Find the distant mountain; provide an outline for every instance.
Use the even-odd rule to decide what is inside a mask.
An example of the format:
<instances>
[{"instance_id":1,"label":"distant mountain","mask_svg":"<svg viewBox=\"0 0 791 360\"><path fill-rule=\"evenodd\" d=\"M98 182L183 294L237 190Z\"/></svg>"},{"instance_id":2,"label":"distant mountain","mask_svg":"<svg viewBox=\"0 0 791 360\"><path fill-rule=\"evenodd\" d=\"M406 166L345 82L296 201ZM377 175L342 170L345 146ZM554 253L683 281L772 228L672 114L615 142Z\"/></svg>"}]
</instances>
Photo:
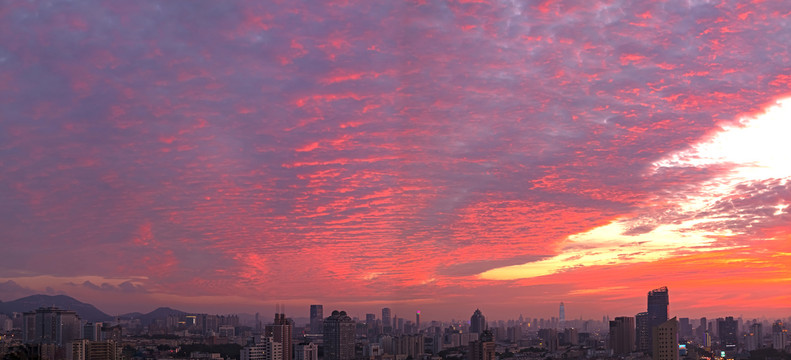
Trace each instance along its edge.
<instances>
[{"instance_id":1,"label":"distant mountain","mask_svg":"<svg viewBox=\"0 0 791 360\"><path fill-rule=\"evenodd\" d=\"M179 310L172 309L168 307L161 307L148 313L144 314L137 312L130 313L121 315L120 318L129 320L136 319L140 319L142 324L145 325L149 324L157 319L166 319L170 315L182 316L189 314Z\"/></svg>"},{"instance_id":2,"label":"distant mountain","mask_svg":"<svg viewBox=\"0 0 791 360\"><path fill-rule=\"evenodd\" d=\"M90 304L81 302L71 297L64 295L57 295L53 296L47 295L32 295L15 300L6 302L0 302L0 312L9 315L14 312L25 312L32 311L41 307L50 307L54 306L66 310L72 310L76 312L80 318L92 322L101 322L113 320L113 317L103 312Z\"/></svg>"}]
</instances>

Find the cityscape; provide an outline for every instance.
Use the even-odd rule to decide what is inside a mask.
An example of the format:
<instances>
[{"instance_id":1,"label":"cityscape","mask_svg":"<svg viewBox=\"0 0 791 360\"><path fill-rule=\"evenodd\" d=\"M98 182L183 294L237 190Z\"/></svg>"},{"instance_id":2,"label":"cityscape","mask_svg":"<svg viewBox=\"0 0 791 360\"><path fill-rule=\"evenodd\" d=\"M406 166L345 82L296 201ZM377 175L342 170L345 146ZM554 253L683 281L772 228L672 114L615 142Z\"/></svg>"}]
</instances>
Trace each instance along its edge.
<instances>
[{"instance_id":1,"label":"cityscape","mask_svg":"<svg viewBox=\"0 0 791 360\"><path fill-rule=\"evenodd\" d=\"M0 0L0 360L791 360L791 0Z\"/></svg>"},{"instance_id":2,"label":"cityscape","mask_svg":"<svg viewBox=\"0 0 791 360\"><path fill-rule=\"evenodd\" d=\"M565 304L560 302L557 316L546 318L531 318L520 314L518 318L505 320L488 319L480 309L475 309L469 319L421 321L421 312L399 316L386 307L374 313L366 313L364 318L353 317L343 310L325 310L323 305L310 305L307 321L295 322L279 305L272 318L266 319L258 313L244 321L238 314L223 315L193 314L163 307L149 314L125 314L108 321L90 321L81 318L76 311L52 306L0 315L0 356L5 359L77 360L211 359L238 360L414 360L639 359L668 360L691 359L791 359L791 335L787 326L791 317L776 320L735 318L731 316L708 319L679 318L669 313L670 295L667 286L648 291L646 311L629 316L604 317L600 320L567 319Z\"/></svg>"}]
</instances>

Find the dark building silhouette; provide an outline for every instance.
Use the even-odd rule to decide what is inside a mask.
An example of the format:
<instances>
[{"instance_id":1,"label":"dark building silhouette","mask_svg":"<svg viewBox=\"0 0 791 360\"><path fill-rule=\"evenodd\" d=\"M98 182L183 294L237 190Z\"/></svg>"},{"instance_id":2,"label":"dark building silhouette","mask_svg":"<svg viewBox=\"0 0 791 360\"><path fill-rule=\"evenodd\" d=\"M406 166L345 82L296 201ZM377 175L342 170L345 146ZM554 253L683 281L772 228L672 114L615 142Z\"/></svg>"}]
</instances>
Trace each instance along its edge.
<instances>
[{"instance_id":1,"label":"dark building silhouette","mask_svg":"<svg viewBox=\"0 0 791 360\"><path fill-rule=\"evenodd\" d=\"M391 309L389 308L383 308L382 311L382 323L383 327L392 327L391 318Z\"/></svg>"},{"instance_id":2,"label":"dark building silhouette","mask_svg":"<svg viewBox=\"0 0 791 360\"><path fill-rule=\"evenodd\" d=\"M724 350L734 350L738 343L738 324L736 320L732 317L727 317L724 319L717 319L717 332L720 342L721 348Z\"/></svg>"},{"instance_id":3,"label":"dark building silhouette","mask_svg":"<svg viewBox=\"0 0 791 360\"><path fill-rule=\"evenodd\" d=\"M323 327L324 360L353 360L355 357L355 333L356 323L343 311L334 310L331 315L324 320Z\"/></svg>"},{"instance_id":4,"label":"dark building silhouette","mask_svg":"<svg viewBox=\"0 0 791 360\"><path fill-rule=\"evenodd\" d=\"M631 353L635 350L635 318L631 317L616 317L614 320L609 322L609 345L615 355L623 355Z\"/></svg>"},{"instance_id":5,"label":"dark building silhouette","mask_svg":"<svg viewBox=\"0 0 791 360\"><path fill-rule=\"evenodd\" d=\"M476 333L480 334L487 329L487 326L484 315L482 313L478 308L471 317L470 324L470 333Z\"/></svg>"},{"instance_id":6,"label":"dark building silhouette","mask_svg":"<svg viewBox=\"0 0 791 360\"><path fill-rule=\"evenodd\" d=\"M668 321L668 314L669 296L667 287L660 287L662 288L655 289L648 292L647 303L647 312L649 316L649 334L648 338L650 342L649 347L649 353L653 353L653 329L662 324Z\"/></svg>"},{"instance_id":7,"label":"dark building silhouette","mask_svg":"<svg viewBox=\"0 0 791 360\"><path fill-rule=\"evenodd\" d=\"M650 323L650 316L647 312L638 313L635 317L636 333L636 350L640 352L647 353L651 352Z\"/></svg>"},{"instance_id":8,"label":"dark building silhouette","mask_svg":"<svg viewBox=\"0 0 791 360\"><path fill-rule=\"evenodd\" d=\"M316 334L322 333L323 329L322 325L323 319L323 305L310 305L310 327L311 333Z\"/></svg>"}]
</instances>

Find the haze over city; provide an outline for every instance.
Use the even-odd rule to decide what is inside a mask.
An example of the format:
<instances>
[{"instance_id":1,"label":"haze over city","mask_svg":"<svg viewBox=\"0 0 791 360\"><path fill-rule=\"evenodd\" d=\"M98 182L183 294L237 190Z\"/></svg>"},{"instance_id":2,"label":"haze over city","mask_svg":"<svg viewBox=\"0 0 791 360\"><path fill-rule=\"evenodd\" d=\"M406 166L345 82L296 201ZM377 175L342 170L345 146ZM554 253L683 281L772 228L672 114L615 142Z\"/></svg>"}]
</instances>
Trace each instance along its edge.
<instances>
[{"instance_id":1,"label":"haze over city","mask_svg":"<svg viewBox=\"0 0 791 360\"><path fill-rule=\"evenodd\" d=\"M703 317L787 318L791 312L790 164L791 98L791 3L780 1L521 1L478 0L377 2L375 1L138 1L132 2L64 1L3 2L0 11L0 300L7 301L33 294L67 294L114 314L171 306L195 313L271 312L277 302L301 314L313 303L361 314L385 307L410 318L419 309L427 319L466 319L478 307L492 319L554 316L563 300L567 319L630 316L645 310L645 291L667 285L672 290L670 316Z\"/></svg>"}]
</instances>

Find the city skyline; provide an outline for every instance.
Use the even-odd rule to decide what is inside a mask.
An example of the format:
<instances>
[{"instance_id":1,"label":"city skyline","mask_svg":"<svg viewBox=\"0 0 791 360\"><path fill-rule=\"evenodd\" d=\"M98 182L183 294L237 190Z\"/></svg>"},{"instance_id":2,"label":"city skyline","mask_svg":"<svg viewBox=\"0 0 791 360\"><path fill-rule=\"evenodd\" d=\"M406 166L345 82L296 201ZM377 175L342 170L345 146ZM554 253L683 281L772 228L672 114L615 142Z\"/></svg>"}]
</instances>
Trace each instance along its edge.
<instances>
[{"instance_id":1,"label":"city skyline","mask_svg":"<svg viewBox=\"0 0 791 360\"><path fill-rule=\"evenodd\" d=\"M148 311L163 305L199 312L254 313L281 303L288 309L307 309L311 303L361 313L386 307L403 319L469 318L469 309L480 308L487 317L558 313L558 303L564 302L566 319L629 316L645 311L645 291L667 285L674 292L669 316L727 316L786 318L791 311L791 170L787 137L791 130L791 29L786 25L791 10L783 2L615 1L548 0L522 3L502 0L287 2L9 2L0 13L0 301L35 294L67 294L111 312Z\"/></svg>"}]
</instances>

